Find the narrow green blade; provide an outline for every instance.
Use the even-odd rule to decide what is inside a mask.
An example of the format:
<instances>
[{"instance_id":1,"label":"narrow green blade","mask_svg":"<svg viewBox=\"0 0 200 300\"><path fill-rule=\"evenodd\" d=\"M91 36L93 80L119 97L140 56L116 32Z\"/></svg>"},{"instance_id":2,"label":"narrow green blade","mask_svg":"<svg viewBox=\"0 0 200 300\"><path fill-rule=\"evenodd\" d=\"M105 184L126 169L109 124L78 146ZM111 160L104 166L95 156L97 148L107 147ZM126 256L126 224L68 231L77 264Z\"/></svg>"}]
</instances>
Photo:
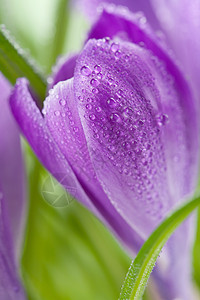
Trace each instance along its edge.
<instances>
[{"instance_id":1,"label":"narrow green blade","mask_svg":"<svg viewBox=\"0 0 200 300\"><path fill-rule=\"evenodd\" d=\"M4 25L0 25L0 70L4 75L12 83L10 84L15 84L17 78L22 77L26 77L30 82L31 87L36 96L41 100L43 100L45 96L47 83L45 78L39 70L35 64L32 59L30 59L26 53L20 47L14 40L10 35Z\"/></svg>"},{"instance_id":2,"label":"narrow green blade","mask_svg":"<svg viewBox=\"0 0 200 300\"><path fill-rule=\"evenodd\" d=\"M196 239L194 244L193 255L193 262L194 274L193 274L195 282L196 282L199 288L200 288L200 207L198 210L197 226Z\"/></svg>"},{"instance_id":3,"label":"narrow green blade","mask_svg":"<svg viewBox=\"0 0 200 300\"><path fill-rule=\"evenodd\" d=\"M52 54L51 55L50 64L49 66L51 70L52 65L54 65L59 55L63 54L64 47L68 29L69 14L69 10L68 5L69 7L69 1L67 0L59 0L57 6L57 10L55 16L55 29L52 46L51 49Z\"/></svg>"},{"instance_id":4,"label":"narrow green blade","mask_svg":"<svg viewBox=\"0 0 200 300\"><path fill-rule=\"evenodd\" d=\"M124 283L122 287L120 296L118 300L140 300L143 294L148 281L149 277L151 273L162 248L168 239L175 230L188 216L192 211L200 205L200 199L199 197L185 204L162 222L143 245L134 261L132 263L126 276Z\"/></svg>"}]
</instances>

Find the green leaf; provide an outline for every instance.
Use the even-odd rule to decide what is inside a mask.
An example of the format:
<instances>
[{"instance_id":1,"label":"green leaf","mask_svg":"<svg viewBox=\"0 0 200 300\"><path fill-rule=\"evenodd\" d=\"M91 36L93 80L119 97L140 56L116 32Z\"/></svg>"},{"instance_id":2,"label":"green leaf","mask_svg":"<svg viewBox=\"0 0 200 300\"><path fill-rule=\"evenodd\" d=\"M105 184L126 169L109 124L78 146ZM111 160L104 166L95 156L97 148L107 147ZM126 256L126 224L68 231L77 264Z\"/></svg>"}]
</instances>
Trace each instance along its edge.
<instances>
[{"instance_id":1,"label":"green leaf","mask_svg":"<svg viewBox=\"0 0 200 300\"><path fill-rule=\"evenodd\" d=\"M0 70L11 83L15 84L17 78L22 77L26 77L30 82L31 87L36 96L41 100L45 99L46 87L47 83L45 78L39 70L31 58L30 59L24 50L20 48L20 47L14 40L4 25L0 25Z\"/></svg>"},{"instance_id":2,"label":"green leaf","mask_svg":"<svg viewBox=\"0 0 200 300\"><path fill-rule=\"evenodd\" d=\"M200 199L199 197L185 204L180 208L174 212L173 212L171 216L167 217L151 235L143 245L135 259L132 263L126 276L124 283L122 287L120 296L118 300L140 300L143 294L148 281L149 277L151 273L162 248L168 239L179 225L185 220L192 211L200 205Z\"/></svg>"}]
</instances>

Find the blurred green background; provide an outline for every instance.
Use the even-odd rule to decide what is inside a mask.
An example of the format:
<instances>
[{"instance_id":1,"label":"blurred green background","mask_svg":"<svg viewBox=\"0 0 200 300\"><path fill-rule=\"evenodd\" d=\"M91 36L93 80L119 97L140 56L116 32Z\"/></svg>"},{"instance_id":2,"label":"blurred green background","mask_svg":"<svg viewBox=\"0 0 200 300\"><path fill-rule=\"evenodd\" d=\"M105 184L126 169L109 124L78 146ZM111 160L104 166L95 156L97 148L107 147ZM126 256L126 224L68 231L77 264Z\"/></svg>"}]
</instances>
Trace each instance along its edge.
<instances>
[{"instance_id":1,"label":"blurred green background","mask_svg":"<svg viewBox=\"0 0 200 300\"><path fill-rule=\"evenodd\" d=\"M27 222L21 262L21 274L26 290L28 299L35 300L73 300L113 300L118 298L123 280L130 264L131 260L111 234L94 216L74 200L69 203L66 207L56 208L50 205L42 196L42 189L44 182L49 175L39 163L27 144L23 141L23 146L26 159L28 194L28 203ZM36 61L46 75L51 74L51 70L56 61L58 55L65 54L79 50L83 43L88 29L90 25L81 13L72 4L65 0L0 0L0 23L4 23L18 42ZM200 231L199 229L194 250L194 278L200 286L199 262L200 244Z\"/></svg>"}]
</instances>

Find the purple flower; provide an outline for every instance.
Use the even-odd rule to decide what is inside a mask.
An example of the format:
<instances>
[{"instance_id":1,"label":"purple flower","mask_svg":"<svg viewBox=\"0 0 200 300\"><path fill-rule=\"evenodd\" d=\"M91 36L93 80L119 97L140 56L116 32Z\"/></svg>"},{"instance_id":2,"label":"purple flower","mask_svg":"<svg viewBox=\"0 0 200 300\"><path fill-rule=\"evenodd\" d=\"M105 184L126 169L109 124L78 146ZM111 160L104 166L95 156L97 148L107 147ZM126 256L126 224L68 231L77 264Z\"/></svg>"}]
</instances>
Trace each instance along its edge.
<instances>
[{"instance_id":1,"label":"purple flower","mask_svg":"<svg viewBox=\"0 0 200 300\"><path fill-rule=\"evenodd\" d=\"M111 228L116 235L132 253L136 252L151 232L174 207L193 192L196 184L198 169L198 124L194 96L176 63L167 49L150 28L141 14L132 14L124 9L111 6L105 8L88 35L88 40L80 53L72 55L61 63L53 75L49 94L44 103L42 114L33 99L29 90L29 85L26 79L19 79L12 94L10 103L14 115L22 131L43 164L61 182L65 177L65 184L74 196ZM191 226L183 225L182 230L178 230L166 249L169 265L161 266L155 276L162 286L165 299L180 297L188 300L189 263L188 254L190 246L188 230ZM183 245L183 240L185 245L182 255L177 262L177 253ZM180 264L184 261L185 268L182 267L179 281L173 283L180 271ZM172 271L170 279L168 267ZM185 233L185 239L181 236Z\"/></svg>"},{"instance_id":2,"label":"purple flower","mask_svg":"<svg viewBox=\"0 0 200 300\"><path fill-rule=\"evenodd\" d=\"M0 99L0 103L1 107L0 112L0 187L0 299L7 300L20 300L25 299L24 294L19 281L16 262L18 258L20 248L22 219L24 204L24 173L20 143L19 133L9 108L9 97L11 90L11 86L0 72L0 88L1 92Z\"/></svg>"}]
</instances>

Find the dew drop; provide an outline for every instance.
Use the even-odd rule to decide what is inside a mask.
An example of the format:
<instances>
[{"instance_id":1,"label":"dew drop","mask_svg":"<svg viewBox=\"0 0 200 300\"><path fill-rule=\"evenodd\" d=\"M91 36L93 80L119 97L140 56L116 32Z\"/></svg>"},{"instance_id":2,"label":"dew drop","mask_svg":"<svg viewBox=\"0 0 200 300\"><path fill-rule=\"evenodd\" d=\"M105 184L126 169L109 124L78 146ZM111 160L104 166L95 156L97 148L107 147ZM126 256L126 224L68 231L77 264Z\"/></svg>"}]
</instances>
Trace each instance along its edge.
<instances>
[{"instance_id":1,"label":"dew drop","mask_svg":"<svg viewBox=\"0 0 200 300\"><path fill-rule=\"evenodd\" d=\"M79 128L78 127L74 127L73 130L73 131L77 133L79 130Z\"/></svg>"},{"instance_id":2,"label":"dew drop","mask_svg":"<svg viewBox=\"0 0 200 300\"><path fill-rule=\"evenodd\" d=\"M91 71L89 67L87 66L83 66L81 69L81 74L85 76L89 76L91 73Z\"/></svg>"},{"instance_id":3,"label":"dew drop","mask_svg":"<svg viewBox=\"0 0 200 300\"><path fill-rule=\"evenodd\" d=\"M97 88L93 88L92 91L93 94L97 94L98 93L98 89Z\"/></svg>"},{"instance_id":4,"label":"dew drop","mask_svg":"<svg viewBox=\"0 0 200 300\"><path fill-rule=\"evenodd\" d=\"M112 121L120 123L121 121L121 117L116 113L112 113L110 117L110 118Z\"/></svg>"},{"instance_id":5,"label":"dew drop","mask_svg":"<svg viewBox=\"0 0 200 300\"><path fill-rule=\"evenodd\" d=\"M87 104L86 107L87 109L91 110L92 109L92 105L91 104Z\"/></svg>"},{"instance_id":6,"label":"dew drop","mask_svg":"<svg viewBox=\"0 0 200 300\"><path fill-rule=\"evenodd\" d=\"M55 111L54 114L56 116L60 116L60 112L59 111Z\"/></svg>"},{"instance_id":7,"label":"dew drop","mask_svg":"<svg viewBox=\"0 0 200 300\"><path fill-rule=\"evenodd\" d=\"M113 98L109 98L107 101L107 103L109 106L113 108L114 107L116 107L117 103L116 102Z\"/></svg>"},{"instance_id":8,"label":"dew drop","mask_svg":"<svg viewBox=\"0 0 200 300\"><path fill-rule=\"evenodd\" d=\"M96 111L99 112L103 111L102 110L100 106L98 106L97 108L96 106Z\"/></svg>"},{"instance_id":9,"label":"dew drop","mask_svg":"<svg viewBox=\"0 0 200 300\"><path fill-rule=\"evenodd\" d=\"M156 114L156 119L157 123L159 126L163 126L167 124L169 121L168 115L164 114L158 114L157 116Z\"/></svg>"},{"instance_id":10,"label":"dew drop","mask_svg":"<svg viewBox=\"0 0 200 300\"><path fill-rule=\"evenodd\" d=\"M110 49L114 52L115 52L119 50L119 44L117 43L113 43L112 42L111 47Z\"/></svg>"},{"instance_id":11,"label":"dew drop","mask_svg":"<svg viewBox=\"0 0 200 300\"><path fill-rule=\"evenodd\" d=\"M100 81L103 77L103 76L101 72L100 71L97 75L97 77Z\"/></svg>"},{"instance_id":12,"label":"dew drop","mask_svg":"<svg viewBox=\"0 0 200 300\"><path fill-rule=\"evenodd\" d=\"M66 101L62 99L59 101L59 102L61 106L65 106L66 105Z\"/></svg>"},{"instance_id":13,"label":"dew drop","mask_svg":"<svg viewBox=\"0 0 200 300\"><path fill-rule=\"evenodd\" d=\"M95 65L94 68L95 72L97 73L101 72L101 67L99 65Z\"/></svg>"},{"instance_id":14,"label":"dew drop","mask_svg":"<svg viewBox=\"0 0 200 300\"><path fill-rule=\"evenodd\" d=\"M123 112L123 116L126 117L130 117L133 113L133 111L131 107L126 107Z\"/></svg>"},{"instance_id":15,"label":"dew drop","mask_svg":"<svg viewBox=\"0 0 200 300\"><path fill-rule=\"evenodd\" d=\"M96 87L100 84L99 83L96 79L92 79L90 82L91 85L95 87Z\"/></svg>"},{"instance_id":16,"label":"dew drop","mask_svg":"<svg viewBox=\"0 0 200 300\"><path fill-rule=\"evenodd\" d=\"M89 116L90 120L93 120L93 122L96 118L97 117L93 114L92 114Z\"/></svg>"},{"instance_id":17,"label":"dew drop","mask_svg":"<svg viewBox=\"0 0 200 300\"><path fill-rule=\"evenodd\" d=\"M126 62L128 62L130 57L128 56L130 55L125 55L124 59L125 59Z\"/></svg>"},{"instance_id":18,"label":"dew drop","mask_svg":"<svg viewBox=\"0 0 200 300\"><path fill-rule=\"evenodd\" d=\"M84 98L81 96L79 96L78 99L79 101L83 102Z\"/></svg>"},{"instance_id":19,"label":"dew drop","mask_svg":"<svg viewBox=\"0 0 200 300\"><path fill-rule=\"evenodd\" d=\"M118 95L116 96L122 97L123 95L123 91L120 89L119 89L116 94Z\"/></svg>"},{"instance_id":20,"label":"dew drop","mask_svg":"<svg viewBox=\"0 0 200 300\"><path fill-rule=\"evenodd\" d=\"M122 51L118 50L115 52L115 56L118 58L120 58L122 53L120 52Z\"/></svg>"}]
</instances>

